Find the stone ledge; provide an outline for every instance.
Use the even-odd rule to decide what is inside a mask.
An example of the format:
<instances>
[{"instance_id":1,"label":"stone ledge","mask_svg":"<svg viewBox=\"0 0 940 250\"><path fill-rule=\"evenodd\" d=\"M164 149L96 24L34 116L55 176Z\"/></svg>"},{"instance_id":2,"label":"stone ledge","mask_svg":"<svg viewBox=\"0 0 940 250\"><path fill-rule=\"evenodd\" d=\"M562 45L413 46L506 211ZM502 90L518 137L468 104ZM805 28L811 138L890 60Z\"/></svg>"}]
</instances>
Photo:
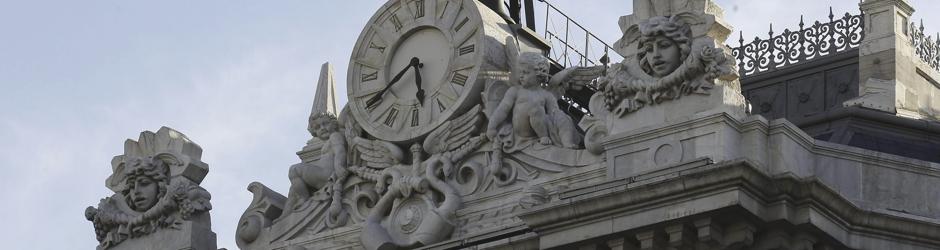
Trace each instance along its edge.
<instances>
[{"instance_id":1,"label":"stone ledge","mask_svg":"<svg viewBox=\"0 0 940 250\"><path fill-rule=\"evenodd\" d=\"M919 220L861 209L816 179L798 179L791 176L771 177L759 170L752 161L736 160L698 168L701 172L692 171L664 181L635 186L616 186L609 188L617 191L580 200L576 197L570 197L521 213L520 217L536 232L543 236L541 248L558 246L582 240L591 235L596 236L616 233L632 229L624 227L622 218L648 211L659 211L659 217L653 218L651 214L645 214L644 222L657 223L731 207L740 207L766 221L784 220L797 225L807 225L821 229L844 244L851 246L861 238L882 237L888 236L903 239L912 244L940 245L940 222ZM686 209L673 213L665 213L667 206ZM562 232L568 235L562 239L550 237ZM641 223L632 222L634 228L645 226ZM688 206L706 204L709 206ZM576 232L586 233L579 236ZM591 196L587 193L580 196Z\"/></svg>"}]
</instances>

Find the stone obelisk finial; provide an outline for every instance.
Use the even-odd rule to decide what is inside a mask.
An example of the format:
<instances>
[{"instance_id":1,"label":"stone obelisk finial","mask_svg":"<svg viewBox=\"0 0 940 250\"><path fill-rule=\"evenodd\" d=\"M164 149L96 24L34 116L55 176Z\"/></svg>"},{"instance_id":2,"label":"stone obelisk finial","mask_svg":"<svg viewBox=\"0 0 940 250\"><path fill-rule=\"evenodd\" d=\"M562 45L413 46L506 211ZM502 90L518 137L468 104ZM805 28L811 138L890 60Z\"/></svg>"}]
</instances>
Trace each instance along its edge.
<instances>
[{"instance_id":1,"label":"stone obelisk finial","mask_svg":"<svg viewBox=\"0 0 940 250\"><path fill-rule=\"evenodd\" d=\"M337 107L337 103L335 91L335 85L332 66L328 61L322 65L314 99L310 114L308 118L308 130L313 137L307 142L307 146L300 152L306 152L310 150L319 148L318 142L323 142L317 138L315 129L318 125L320 118L336 119L339 114ZM299 152L298 154L304 154Z\"/></svg>"},{"instance_id":2,"label":"stone obelisk finial","mask_svg":"<svg viewBox=\"0 0 940 250\"><path fill-rule=\"evenodd\" d=\"M333 69L331 64L329 62L322 64L319 81L317 85L316 92L310 116L322 113L328 113L335 116L338 115L337 108L337 102L335 92L335 83L333 77Z\"/></svg>"}]
</instances>

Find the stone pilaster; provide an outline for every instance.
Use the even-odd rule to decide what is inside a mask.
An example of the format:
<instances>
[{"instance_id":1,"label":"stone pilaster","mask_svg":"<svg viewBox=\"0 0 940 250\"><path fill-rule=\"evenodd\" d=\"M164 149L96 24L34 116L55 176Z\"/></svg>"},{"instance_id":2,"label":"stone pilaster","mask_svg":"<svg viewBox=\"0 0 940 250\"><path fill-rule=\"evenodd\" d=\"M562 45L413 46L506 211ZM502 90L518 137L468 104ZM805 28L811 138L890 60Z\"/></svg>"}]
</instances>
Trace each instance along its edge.
<instances>
[{"instance_id":1,"label":"stone pilaster","mask_svg":"<svg viewBox=\"0 0 940 250\"><path fill-rule=\"evenodd\" d=\"M847 101L845 106L859 106L891 113L896 113L897 106L903 102L905 93L903 85L904 82L913 83L912 77L917 76L906 72L913 72L913 60L910 40L908 26L909 21L914 9L907 0L866 0L860 4L861 11L865 16L865 37L860 47L859 70L861 85L859 89L859 98Z\"/></svg>"},{"instance_id":2,"label":"stone pilaster","mask_svg":"<svg viewBox=\"0 0 940 250\"><path fill-rule=\"evenodd\" d=\"M916 55L912 40L913 27L910 18L915 10L908 0L867 0L859 5L866 18L865 28L866 36L860 47L859 68L861 84L859 98L847 101L844 106L858 106L887 112L910 118L936 120L940 118L940 73Z\"/></svg>"}]
</instances>

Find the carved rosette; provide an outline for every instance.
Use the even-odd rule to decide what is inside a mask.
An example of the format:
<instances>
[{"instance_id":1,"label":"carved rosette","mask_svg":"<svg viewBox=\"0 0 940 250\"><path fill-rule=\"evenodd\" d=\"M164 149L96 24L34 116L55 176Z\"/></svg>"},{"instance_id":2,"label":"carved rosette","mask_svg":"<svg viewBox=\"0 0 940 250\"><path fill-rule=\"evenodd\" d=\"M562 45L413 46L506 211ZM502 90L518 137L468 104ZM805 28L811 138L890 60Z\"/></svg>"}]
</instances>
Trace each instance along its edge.
<instances>
[{"instance_id":1,"label":"carved rosette","mask_svg":"<svg viewBox=\"0 0 940 250\"><path fill-rule=\"evenodd\" d=\"M182 230L183 224L196 220L208 222L207 212L211 210L210 193L198 185L208 172L207 164L200 161L201 148L180 133L165 126L155 133L147 131L141 133L138 141L129 140L125 141L125 154L114 157L112 161L113 172L106 182L106 186L115 192L113 196L102 199L97 207L88 207L85 212L86 219L93 222L99 244L98 249L108 249L128 240L143 237L162 230Z\"/></svg>"}]
</instances>

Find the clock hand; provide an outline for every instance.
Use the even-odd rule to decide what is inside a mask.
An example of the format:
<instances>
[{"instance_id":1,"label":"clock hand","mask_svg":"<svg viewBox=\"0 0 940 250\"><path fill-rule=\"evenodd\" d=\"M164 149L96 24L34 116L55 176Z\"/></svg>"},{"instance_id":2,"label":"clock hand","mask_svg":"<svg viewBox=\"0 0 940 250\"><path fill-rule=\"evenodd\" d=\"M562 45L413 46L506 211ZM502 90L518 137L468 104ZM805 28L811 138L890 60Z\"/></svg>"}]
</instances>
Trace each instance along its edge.
<instances>
[{"instance_id":1,"label":"clock hand","mask_svg":"<svg viewBox=\"0 0 940 250\"><path fill-rule=\"evenodd\" d=\"M402 76L406 73L408 69L420 63L418 57L413 57L408 65L397 74L387 85L387 86L380 91L366 102L366 107L372 107L376 103L381 100L387 90L397 82L399 81Z\"/></svg>"},{"instance_id":2,"label":"clock hand","mask_svg":"<svg viewBox=\"0 0 940 250\"><path fill-rule=\"evenodd\" d=\"M424 96L425 98L425 93L423 89L422 88L422 80L419 68L423 68L423 63L417 63L419 64L413 66L415 70L415 77L417 88L416 97L418 100L420 105L423 106Z\"/></svg>"}]
</instances>

